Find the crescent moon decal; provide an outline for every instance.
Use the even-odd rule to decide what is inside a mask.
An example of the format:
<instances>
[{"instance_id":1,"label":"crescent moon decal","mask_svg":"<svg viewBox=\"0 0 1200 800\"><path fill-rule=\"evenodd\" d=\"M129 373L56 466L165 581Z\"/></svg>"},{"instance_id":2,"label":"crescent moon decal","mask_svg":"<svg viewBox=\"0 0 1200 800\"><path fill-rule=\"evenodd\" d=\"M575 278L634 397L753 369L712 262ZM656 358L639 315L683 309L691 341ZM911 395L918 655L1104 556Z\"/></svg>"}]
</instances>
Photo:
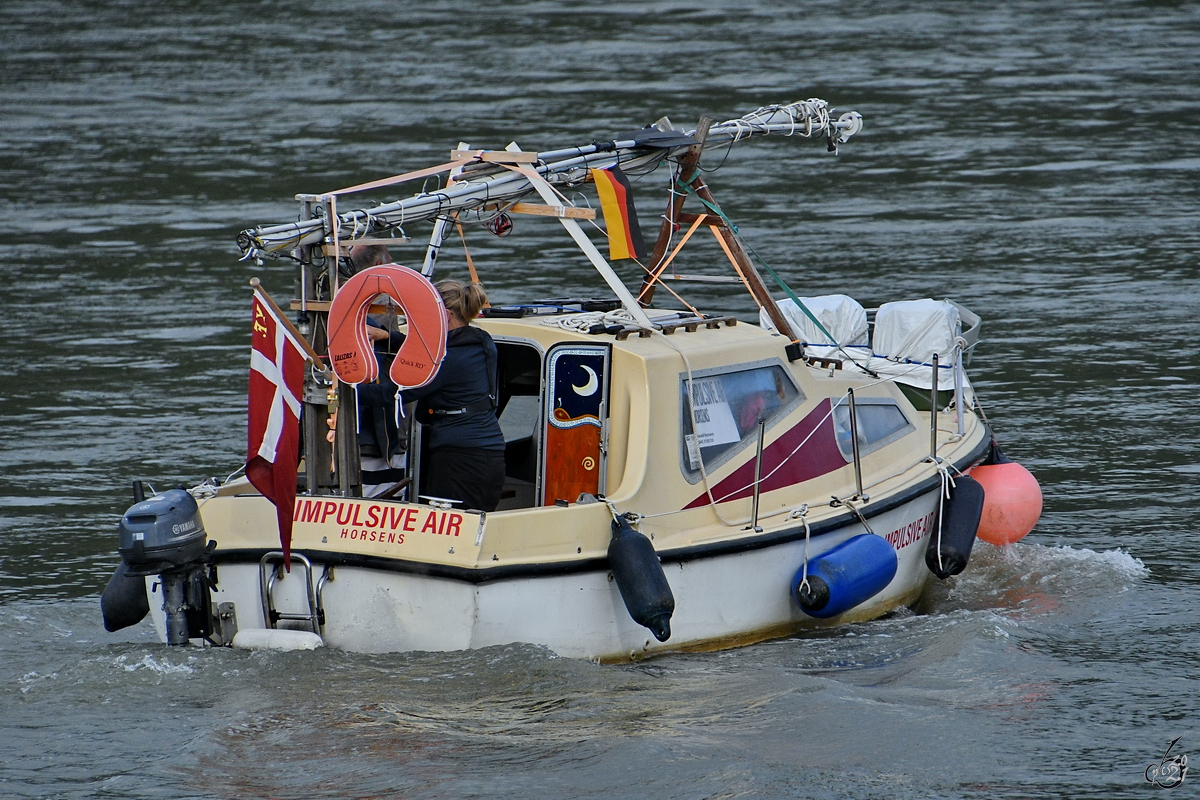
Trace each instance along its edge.
<instances>
[{"instance_id":1,"label":"crescent moon decal","mask_svg":"<svg viewBox=\"0 0 1200 800\"><path fill-rule=\"evenodd\" d=\"M586 397L595 394L599 387L598 377L595 371L588 366L580 365L582 369L588 373L589 378L585 385L581 386L576 386L572 383L572 388L579 396Z\"/></svg>"}]
</instances>

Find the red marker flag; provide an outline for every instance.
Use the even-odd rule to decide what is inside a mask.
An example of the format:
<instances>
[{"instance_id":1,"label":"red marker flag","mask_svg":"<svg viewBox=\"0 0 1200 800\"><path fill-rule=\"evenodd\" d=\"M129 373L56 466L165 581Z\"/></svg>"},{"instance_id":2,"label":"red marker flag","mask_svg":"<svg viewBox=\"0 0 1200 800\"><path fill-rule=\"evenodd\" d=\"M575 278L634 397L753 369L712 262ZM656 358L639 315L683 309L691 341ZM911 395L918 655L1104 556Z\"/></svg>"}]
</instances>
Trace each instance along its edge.
<instances>
[{"instance_id":1,"label":"red marker flag","mask_svg":"<svg viewBox=\"0 0 1200 800\"><path fill-rule=\"evenodd\" d=\"M590 173L596 184L609 241L610 260L635 258L642 261L646 259L645 247L638 223L628 179L618 165L605 169L591 169Z\"/></svg>"},{"instance_id":2,"label":"red marker flag","mask_svg":"<svg viewBox=\"0 0 1200 800\"><path fill-rule=\"evenodd\" d=\"M249 377L247 476L252 485L276 506L280 539L286 566L290 569L290 550L299 458L299 418L306 359L305 350L293 337L271 307L256 291L253 303L252 349Z\"/></svg>"}]
</instances>

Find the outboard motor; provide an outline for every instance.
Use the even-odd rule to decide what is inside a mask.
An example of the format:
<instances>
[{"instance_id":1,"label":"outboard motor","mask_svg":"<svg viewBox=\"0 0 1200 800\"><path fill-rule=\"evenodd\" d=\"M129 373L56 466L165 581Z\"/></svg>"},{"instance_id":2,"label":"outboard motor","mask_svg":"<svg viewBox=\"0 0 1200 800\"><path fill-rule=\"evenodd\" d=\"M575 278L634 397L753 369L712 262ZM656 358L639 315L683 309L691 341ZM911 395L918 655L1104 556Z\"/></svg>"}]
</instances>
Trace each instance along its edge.
<instances>
[{"instance_id":1,"label":"outboard motor","mask_svg":"<svg viewBox=\"0 0 1200 800\"><path fill-rule=\"evenodd\" d=\"M160 574L166 617L166 636L168 645L185 645L190 638L208 636L211 603L205 566L210 553L206 546L206 535L195 499L184 489L173 489L134 504L120 520L118 549L123 562L102 599L107 626L110 616L115 620L120 617L120 597L114 592L110 598L110 590L123 568L125 579L140 579L153 574Z\"/></svg>"}]
</instances>

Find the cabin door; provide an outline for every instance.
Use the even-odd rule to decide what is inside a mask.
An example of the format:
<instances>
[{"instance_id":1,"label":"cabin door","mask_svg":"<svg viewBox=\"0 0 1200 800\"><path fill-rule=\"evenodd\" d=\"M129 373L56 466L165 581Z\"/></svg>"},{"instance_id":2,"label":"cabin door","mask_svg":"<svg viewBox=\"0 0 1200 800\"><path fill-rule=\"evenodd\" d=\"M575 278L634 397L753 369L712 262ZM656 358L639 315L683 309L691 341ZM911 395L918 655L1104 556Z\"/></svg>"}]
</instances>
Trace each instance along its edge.
<instances>
[{"instance_id":1,"label":"cabin door","mask_svg":"<svg viewBox=\"0 0 1200 800\"><path fill-rule=\"evenodd\" d=\"M582 494L600 495L605 484L608 425L608 401L611 352L609 345L565 343L551 347L546 356L545 410L543 446L543 503L549 506L560 500L575 503Z\"/></svg>"}]
</instances>

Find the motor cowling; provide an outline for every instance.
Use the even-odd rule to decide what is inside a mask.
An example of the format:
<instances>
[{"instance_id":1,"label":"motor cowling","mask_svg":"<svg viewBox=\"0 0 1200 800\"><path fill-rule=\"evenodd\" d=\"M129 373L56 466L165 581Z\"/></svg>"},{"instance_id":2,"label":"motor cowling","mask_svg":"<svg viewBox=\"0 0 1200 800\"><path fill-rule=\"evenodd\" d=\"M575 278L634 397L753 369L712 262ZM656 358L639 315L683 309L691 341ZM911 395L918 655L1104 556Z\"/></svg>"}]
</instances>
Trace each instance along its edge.
<instances>
[{"instance_id":1,"label":"motor cowling","mask_svg":"<svg viewBox=\"0 0 1200 800\"><path fill-rule=\"evenodd\" d=\"M128 568L127 573L132 576L143 576L161 573L203 563L206 535L195 499L184 489L172 489L136 504L128 509L119 523L118 551Z\"/></svg>"}]
</instances>

